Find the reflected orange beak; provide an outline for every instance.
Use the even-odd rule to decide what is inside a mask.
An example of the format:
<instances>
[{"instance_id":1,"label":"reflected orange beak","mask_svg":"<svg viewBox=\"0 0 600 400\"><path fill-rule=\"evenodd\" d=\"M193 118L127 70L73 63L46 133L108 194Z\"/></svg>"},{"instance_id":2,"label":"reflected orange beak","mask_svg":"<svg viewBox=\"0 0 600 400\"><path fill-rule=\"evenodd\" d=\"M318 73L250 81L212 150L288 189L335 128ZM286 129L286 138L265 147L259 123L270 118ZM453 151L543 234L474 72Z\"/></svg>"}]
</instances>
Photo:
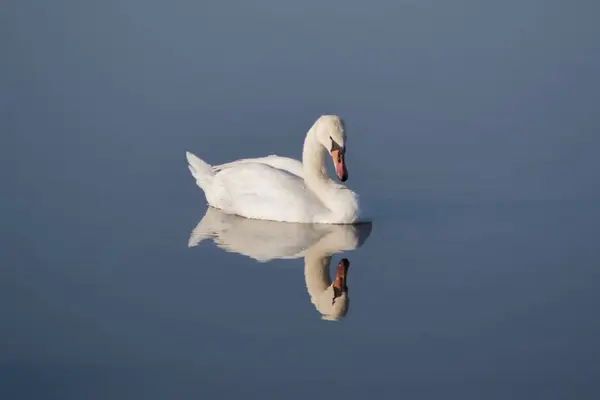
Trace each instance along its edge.
<instances>
[{"instance_id":1,"label":"reflected orange beak","mask_svg":"<svg viewBox=\"0 0 600 400\"><path fill-rule=\"evenodd\" d=\"M345 165L344 156L344 150L338 149L331 150L331 154L337 177L341 182L345 182L348 177L348 173Z\"/></svg>"},{"instance_id":2,"label":"reflected orange beak","mask_svg":"<svg viewBox=\"0 0 600 400\"><path fill-rule=\"evenodd\" d=\"M347 292L346 277L349 266L349 262L347 258L343 258L338 264L336 271L336 275L333 283L334 291L339 295L344 292Z\"/></svg>"}]
</instances>

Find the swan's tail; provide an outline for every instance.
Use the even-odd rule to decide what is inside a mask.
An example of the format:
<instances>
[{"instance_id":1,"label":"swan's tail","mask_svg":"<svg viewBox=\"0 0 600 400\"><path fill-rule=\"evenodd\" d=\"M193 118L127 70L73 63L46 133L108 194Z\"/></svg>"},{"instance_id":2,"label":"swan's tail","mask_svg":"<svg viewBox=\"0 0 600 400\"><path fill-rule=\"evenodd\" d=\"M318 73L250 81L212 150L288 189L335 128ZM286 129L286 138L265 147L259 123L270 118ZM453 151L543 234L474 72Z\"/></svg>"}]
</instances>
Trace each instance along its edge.
<instances>
[{"instance_id":1,"label":"swan's tail","mask_svg":"<svg viewBox=\"0 0 600 400\"><path fill-rule=\"evenodd\" d=\"M211 166L190 152L186 151L186 156L188 163L188 167L192 175L195 179L197 184L201 188L206 192L207 188L209 188L212 183L214 176L214 174L211 169Z\"/></svg>"}]
</instances>

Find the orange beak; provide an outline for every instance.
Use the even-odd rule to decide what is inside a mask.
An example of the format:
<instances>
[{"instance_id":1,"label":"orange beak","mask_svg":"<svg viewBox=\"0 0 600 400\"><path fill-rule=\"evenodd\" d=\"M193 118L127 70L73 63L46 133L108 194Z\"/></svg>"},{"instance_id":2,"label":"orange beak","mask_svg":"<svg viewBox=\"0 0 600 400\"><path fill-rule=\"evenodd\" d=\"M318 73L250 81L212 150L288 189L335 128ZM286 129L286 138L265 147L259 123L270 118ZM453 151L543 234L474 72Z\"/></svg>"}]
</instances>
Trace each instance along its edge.
<instances>
[{"instance_id":1,"label":"orange beak","mask_svg":"<svg viewBox=\"0 0 600 400\"><path fill-rule=\"evenodd\" d=\"M338 149L331 150L331 154L337 176L340 181L345 182L348 177L348 173L345 165L344 156L344 150Z\"/></svg>"}]
</instances>

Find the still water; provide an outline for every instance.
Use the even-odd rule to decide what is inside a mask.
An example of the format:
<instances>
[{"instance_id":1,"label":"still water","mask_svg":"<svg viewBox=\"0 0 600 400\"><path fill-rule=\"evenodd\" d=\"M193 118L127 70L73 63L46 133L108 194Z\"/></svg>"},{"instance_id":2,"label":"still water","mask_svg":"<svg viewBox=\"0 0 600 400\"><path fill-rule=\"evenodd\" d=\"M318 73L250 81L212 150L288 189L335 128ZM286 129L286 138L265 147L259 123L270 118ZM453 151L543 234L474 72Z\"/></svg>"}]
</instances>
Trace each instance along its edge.
<instances>
[{"instance_id":1,"label":"still water","mask_svg":"<svg viewBox=\"0 0 600 400\"><path fill-rule=\"evenodd\" d=\"M465 1L294 2L84 1L59 0L52 2L7 2L0 12L0 42L7 61L0 66L0 175L3 179L0 236L0 399L345 398L596 399L600 394L600 251L600 158L598 7L594 2L516 1L487 4ZM346 121L348 184L374 212L373 224L350 226L294 225L245 220L210 209L186 168L185 149L214 164L271 154L300 158L303 137L319 114L338 113Z\"/></svg>"}]
</instances>

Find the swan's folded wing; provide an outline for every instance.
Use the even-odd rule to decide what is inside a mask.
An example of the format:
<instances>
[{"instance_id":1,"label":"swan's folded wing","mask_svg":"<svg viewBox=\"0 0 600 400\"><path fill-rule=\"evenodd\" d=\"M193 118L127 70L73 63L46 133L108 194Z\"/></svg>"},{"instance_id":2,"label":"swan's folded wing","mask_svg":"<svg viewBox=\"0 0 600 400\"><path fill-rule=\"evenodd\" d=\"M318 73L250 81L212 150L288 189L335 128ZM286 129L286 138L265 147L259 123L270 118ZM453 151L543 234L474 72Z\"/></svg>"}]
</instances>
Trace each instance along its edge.
<instances>
[{"instance_id":1,"label":"swan's folded wing","mask_svg":"<svg viewBox=\"0 0 600 400\"><path fill-rule=\"evenodd\" d=\"M305 222L317 213L325 211L323 204L319 200L305 184L304 180L298 176L285 170L279 169L263 163L252 163L248 162L223 169L215 176L213 200L217 206L225 211L249 218L294 222Z\"/></svg>"}]
</instances>

